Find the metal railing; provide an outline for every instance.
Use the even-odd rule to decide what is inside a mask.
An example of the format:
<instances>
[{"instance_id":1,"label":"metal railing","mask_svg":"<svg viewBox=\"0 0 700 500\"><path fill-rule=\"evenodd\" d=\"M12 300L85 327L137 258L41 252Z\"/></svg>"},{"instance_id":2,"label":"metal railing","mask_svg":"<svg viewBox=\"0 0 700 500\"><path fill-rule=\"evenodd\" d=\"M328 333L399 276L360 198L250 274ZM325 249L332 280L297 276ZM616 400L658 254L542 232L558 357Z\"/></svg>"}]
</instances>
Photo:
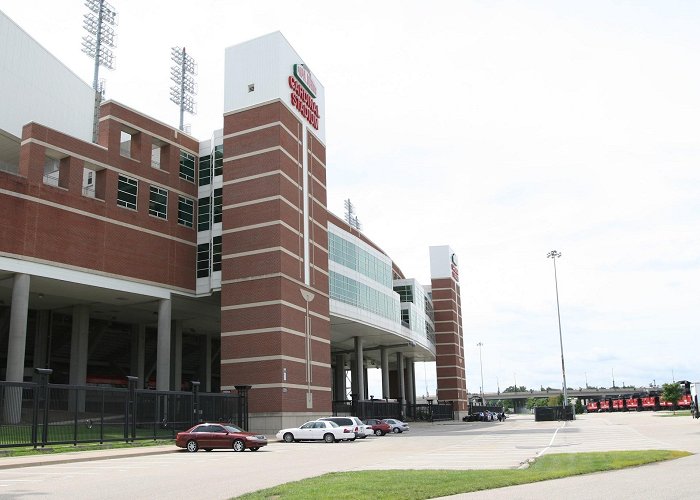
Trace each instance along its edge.
<instances>
[{"instance_id":1,"label":"metal railing","mask_svg":"<svg viewBox=\"0 0 700 500\"><path fill-rule=\"evenodd\" d=\"M393 418L411 421L441 421L454 420L454 406L452 401L438 401L434 403L430 400L424 404L403 403L399 400L372 399L368 400L345 400L333 402L333 415L352 415L364 420L368 418Z\"/></svg>"},{"instance_id":2,"label":"metal railing","mask_svg":"<svg viewBox=\"0 0 700 500\"><path fill-rule=\"evenodd\" d=\"M28 446L41 447L54 444L70 444L118 441L131 442L138 440L172 439L177 433L203 421L231 422L247 430L248 426L247 394L250 386L241 386L236 394L199 393L199 383L194 382L192 392L172 391L136 390L135 377L130 377L129 388L54 384L47 383L47 377L43 377L40 383L0 382L0 448Z\"/></svg>"}]
</instances>

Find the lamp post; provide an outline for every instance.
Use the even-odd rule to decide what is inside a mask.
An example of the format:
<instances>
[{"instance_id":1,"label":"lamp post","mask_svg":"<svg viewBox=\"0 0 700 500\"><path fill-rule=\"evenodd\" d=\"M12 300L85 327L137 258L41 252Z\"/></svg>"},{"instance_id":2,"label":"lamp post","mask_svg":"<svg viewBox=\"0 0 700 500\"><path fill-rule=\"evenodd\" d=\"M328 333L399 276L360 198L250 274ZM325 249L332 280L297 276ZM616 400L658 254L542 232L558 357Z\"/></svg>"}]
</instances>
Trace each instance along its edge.
<instances>
[{"instance_id":1,"label":"lamp post","mask_svg":"<svg viewBox=\"0 0 700 500\"><path fill-rule=\"evenodd\" d=\"M547 255L548 258L552 258L554 266L555 284L557 307L560 347L563 382L563 407L566 408L568 404L567 395L567 388L565 372L565 367L563 349L563 345L561 329L561 325L559 305L558 290L556 267L556 259L561 257L561 253L555 250L551 250Z\"/></svg>"},{"instance_id":2,"label":"lamp post","mask_svg":"<svg viewBox=\"0 0 700 500\"><path fill-rule=\"evenodd\" d=\"M311 355L310 336L310 327L309 304L315 297L315 294L305 289L300 289L301 294L306 303L305 328L305 339L306 361L306 371L307 393L307 408L312 408L313 406L311 389L312 373Z\"/></svg>"},{"instance_id":3,"label":"lamp post","mask_svg":"<svg viewBox=\"0 0 700 500\"><path fill-rule=\"evenodd\" d=\"M484 393L483 374L482 353L482 348L483 344L484 343L480 342L476 344L479 348L480 369L481 373L481 387L480 389L482 406L483 404L485 407Z\"/></svg>"}]
</instances>

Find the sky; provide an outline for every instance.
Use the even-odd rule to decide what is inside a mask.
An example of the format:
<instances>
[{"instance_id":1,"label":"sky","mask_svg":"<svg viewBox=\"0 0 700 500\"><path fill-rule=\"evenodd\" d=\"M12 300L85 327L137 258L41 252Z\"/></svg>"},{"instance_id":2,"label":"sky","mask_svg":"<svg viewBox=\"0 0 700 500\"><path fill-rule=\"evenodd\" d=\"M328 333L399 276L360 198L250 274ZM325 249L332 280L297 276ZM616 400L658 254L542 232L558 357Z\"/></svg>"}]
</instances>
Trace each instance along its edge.
<instances>
[{"instance_id":1,"label":"sky","mask_svg":"<svg viewBox=\"0 0 700 500\"><path fill-rule=\"evenodd\" d=\"M561 334L568 387L659 384L676 380L700 380L699 304L700 294L700 65L700 3L692 1L585 1L546 0L328 2L324 1L112 0L119 16L115 71L102 70L107 97L177 127L179 108L169 101L170 47L183 45L198 64L197 115L184 117L194 136L203 141L222 125L224 48L279 29L326 88L327 183L329 209L342 216L344 199L351 199L366 235L384 249L407 276L429 285L429 245L450 245L459 256L467 386L471 393L486 392L517 386L562 388L562 366L553 261L545 256L553 249L562 253L556 262ZM0 0L0 9L88 83L92 82L93 62L81 52L83 2L76 0ZM416 392L435 394L435 365L416 367ZM369 393L380 394L377 374L371 373Z\"/></svg>"}]
</instances>

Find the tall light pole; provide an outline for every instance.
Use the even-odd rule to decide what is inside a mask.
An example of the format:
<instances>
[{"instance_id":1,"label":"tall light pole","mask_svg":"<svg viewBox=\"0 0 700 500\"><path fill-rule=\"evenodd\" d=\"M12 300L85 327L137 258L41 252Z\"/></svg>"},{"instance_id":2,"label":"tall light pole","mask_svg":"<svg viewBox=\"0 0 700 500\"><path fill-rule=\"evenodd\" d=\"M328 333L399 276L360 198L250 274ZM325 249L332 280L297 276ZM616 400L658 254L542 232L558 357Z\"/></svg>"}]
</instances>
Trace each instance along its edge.
<instances>
[{"instance_id":1,"label":"tall light pole","mask_svg":"<svg viewBox=\"0 0 700 500\"><path fill-rule=\"evenodd\" d=\"M483 374L482 353L482 348L483 344L484 343L480 342L476 344L479 348L480 369L481 373L481 391L480 389L482 405L486 406L485 405L484 394Z\"/></svg>"},{"instance_id":2,"label":"tall light pole","mask_svg":"<svg viewBox=\"0 0 700 500\"><path fill-rule=\"evenodd\" d=\"M314 298L315 294L303 288L300 291L303 298L306 303L305 330L305 336L306 340L305 344L306 356L306 371L307 393L307 410L313 407L311 388L312 376L312 370L310 338L310 327L309 304Z\"/></svg>"},{"instance_id":3,"label":"tall light pole","mask_svg":"<svg viewBox=\"0 0 700 500\"><path fill-rule=\"evenodd\" d=\"M556 259L561 257L561 253L555 250L551 250L547 255L548 258L552 258L554 266L555 283L555 287L557 306L560 345L563 382L563 407L566 408L568 404L567 395L567 388L565 372L565 367L563 349L563 345L561 329L560 310L559 306L558 289L556 266Z\"/></svg>"}]
</instances>

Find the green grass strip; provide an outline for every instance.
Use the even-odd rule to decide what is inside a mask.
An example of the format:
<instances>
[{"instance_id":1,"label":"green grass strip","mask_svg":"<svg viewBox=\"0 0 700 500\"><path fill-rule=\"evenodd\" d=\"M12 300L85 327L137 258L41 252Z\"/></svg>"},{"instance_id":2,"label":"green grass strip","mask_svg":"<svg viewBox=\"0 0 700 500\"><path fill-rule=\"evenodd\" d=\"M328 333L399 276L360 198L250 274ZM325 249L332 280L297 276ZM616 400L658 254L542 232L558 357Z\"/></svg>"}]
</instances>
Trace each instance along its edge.
<instances>
[{"instance_id":1,"label":"green grass strip","mask_svg":"<svg viewBox=\"0 0 700 500\"><path fill-rule=\"evenodd\" d=\"M332 498L336 500L385 499L397 500L402 499L425 499L516 485L602 471L614 470L684 457L692 454L684 451L658 450L620 451L545 455L541 457L529 468L520 470L509 469L501 470L397 470L330 473L317 477L285 484L244 495L238 498L248 499L303 500Z\"/></svg>"},{"instance_id":2,"label":"green grass strip","mask_svg":"<svg viewBox=\"0 0 700 500\"><path fill-rule=\"evenodd\" d=\"M101 444L97 443L81 443L77 445L68 444L56 445L48 445L44 448L22 447L0 449L0 463L2 463L2 457L11 457L41 455L81 451L102 451L110 449L123 448L135 448L155 446L171 445L175 446L175 441L172 439L164 440L151 440L137 441L130 443L116 441Z\"/></svg>"}]
</instances>

